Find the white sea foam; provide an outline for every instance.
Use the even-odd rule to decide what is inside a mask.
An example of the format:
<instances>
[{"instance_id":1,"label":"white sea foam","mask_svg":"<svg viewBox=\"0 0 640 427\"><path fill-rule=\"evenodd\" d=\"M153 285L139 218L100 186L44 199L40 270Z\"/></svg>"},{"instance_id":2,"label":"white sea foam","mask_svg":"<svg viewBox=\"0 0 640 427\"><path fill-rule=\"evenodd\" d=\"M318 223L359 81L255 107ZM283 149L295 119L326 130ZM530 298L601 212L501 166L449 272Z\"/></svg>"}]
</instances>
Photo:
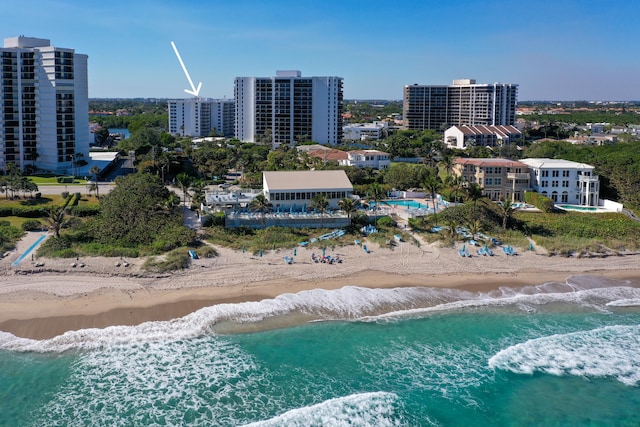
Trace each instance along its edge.
<instances>
[{"instance_id":1,"label":"white sea foam","mask_svg":"<svg viewBox=\"0 0 640 427\"><path fill-rule=\"evenodd\" d=\"M244 427L292 426L317 427L346 426L360 427L373 426L380 427L405 425L400 414L396 413L399 400L396 394L381 392L374 392L349 395L345 397L331 399L315 405L294 409L268 420L248 424Z\"/></svg>"},{"instance_id":2,"label":"white sea foam","mask_svg":"<svg viewBox=\"0 0 640 427\"><path fill-rule=\"evenodd\" d=\"M37 413L34 426L131 425L175 425L210 426L215 421L220 425L238 425L239 421L234 414L240 408L255 412L252 419L267 412L261 402L278 400L271 396L261 395L261 384L270 384L268 373L263 372L251 356L237 346L219 337L205 337L192 340L124 345L104 351L83 353L73 364L70 374L51 401Z\"/></svg>"},{"instance_id":3,"label":"white sea foam","mask_svg":"<svg viewBox=\"0 0 640 427\"><path fill-rule=\"evenodd\" d=\"M502 287L498 290L486 293L438 288L413 288L373 289L349 286L335 290L325 290L319 289L291 294L284 294L272 299L234 304L222 304L204 308L181 318L166 321L148 322L135 326L114 326L101 329L87 329L68 332L50 339L36 340L22 338L0 331L0 349L16 351L61 352L72 350L91 350L133 343L180 340L212 334L214 326L221 322L255 323L297 312L317 319L360 320L370 320L417 315L434 311L456 310L463 308L513 304L527 311L533 306L553 302L563 302L590 305L597 309L606 310L605 303L617 300L640 298L640 289L624 286L623 282L593 279L588 276L577 276L564 283L549 283L519 288ZM599 280L604 287L595 288ZM380 311L389 313L379 317Z\"/></svg>"},{"instance_id":4,"label":"white sea foam","mask_svg":"<svg viewBox=\"0 0 640 427\"><path fill-rule=\"evenodd\" d=\"M51 352L61 352L78 349L89 350L141 342L172 341L192 338L214 333L212 329L215 324L222 321L247 322L259 322L265 319L288 314L295 311L325 319L343 319L356 318L388 306L411 305L421 291L417 288L409 289L373 289L354 287L345 287L341 289L330 291L320 289L292 294L285 294L258 302L247 302L235 304L222 304L204 308L181 318L165 321L148 322L135 326L113 326L102 329L86 329L68 332L50 339L38 340L17 337L9 333L0 331L0 349L16 351Z\"/></svg>"},{"instance_id":5,"label":"white sea foam","mask_svg":"<svg viewBox=\"0 0 640 427\"><path fill-rule=\"evenodd\" d=\"M434 343L430 344L421 343L409 344L405 342L394 342L385 347L374 349L367 348L367 352L357 355L361 362L361 369L366 372L369 376L378 380L381 388L391 388L402 382L410 390L423 390L429 394L436 394L445 399L453 399L458 403L467 406L482 406L475 393L476 389L493 378L494 372L486 367L483 362L486 358L485 350L475 344L469 344L459 347ZM394 372L393 376L389 378L388 372Z\"/></svg>"},{"instance_id":6,"label":"white sea foam","mask_svg":"<svg viewBox=\"0 0 640 427\"><path fill-rule=\"evenodd\" d=\"M558 376L569 375L592 377L612 377L627 385L636 386L640 381L640 325L625 326L617 325L586 331L554 335L530 340L507 348L499 352L489 359L489 367L496 369L505 370L521 374L532 374L536 372L542 372Z\"/></svg>"},{"instance_id":7,"label":"white sea foam","mask_svg":"<svg viewBox=\"0 0 640 427\"><path fill-rule=\"evenodd\" d=\"M581 289L572 287L569 289L556 283L533 287L529 286L520 289L510 288L504 288L484 294L460 294L457 300L431 306L393 311L379 315L369 317L363 320L373 321L409 317L416 317L430 313L482 307L501 306L512 306L522 311L529 312L537 311L538 307L553 303L566 303L573 304L604 312L611 301L622 300L635 300L640 298L640 288L633 288L624 286ZM539 292L532 292L534 289Z\"/></svg>"},{"instance_id":8,"label":"white sea foam","mask_svg":"<svg viewBox=\"0 0 640 427\"><path fill-rule=\"evenodd\" d=\"M631 299L624 299L612 301L606 304L607 306L612 307L636 307L640 306L640 298L633 298Z\"/></svg>"}]
</instances>

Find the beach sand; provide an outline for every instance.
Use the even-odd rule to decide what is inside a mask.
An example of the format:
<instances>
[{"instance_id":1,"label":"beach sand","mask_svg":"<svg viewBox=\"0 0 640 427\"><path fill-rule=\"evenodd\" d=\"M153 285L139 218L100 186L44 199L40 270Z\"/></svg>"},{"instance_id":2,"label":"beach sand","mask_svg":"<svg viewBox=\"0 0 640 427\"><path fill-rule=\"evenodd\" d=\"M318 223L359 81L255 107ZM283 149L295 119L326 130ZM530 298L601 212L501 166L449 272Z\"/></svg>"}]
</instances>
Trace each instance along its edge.
<instances>
[{"instance_id":1,"label":"beach sand","mask_svg":"<svg viewBox=\"0 0 640 427\"><path fill-rule=\"evenodd\" d=\"M321 254L317 248L297 248L294 264L284 263L284 256L293 256L293 250L265 251L262 257L218 247L219 257L193 260L190 268L170 274L151 274L141 269L144 259L85 257L78 259L31 259L30 254L16 266L11 265L39 237L40 233L30 233L19 243L18 248L0 261L0 330L24 337L39 339L49 338L71 330L106 327L112 325L135 325L146 321L167 320L183 316L200 308L216 304L260 300L316 288L333 289L349 286L388 288L412 286L455 287L477 291L487 291L504 286L515 287L553 282L564 282L572 275L596 275L629 280L637 286L640 281L640 254L585 258L546 257L541 249L520 251L517 256L507 256L496 249L494 257L476 256L462 259L454 248L441 248L437 243L418 246L403 241L391 250L366 242L372 252L365 253L360 246L352 245L327 249L327 255L338 256L344 261L338 264L314 263L311 258L312 253ZM36 267L36 262L43 262L44 266Z\"/></svg>"}]
</instances>

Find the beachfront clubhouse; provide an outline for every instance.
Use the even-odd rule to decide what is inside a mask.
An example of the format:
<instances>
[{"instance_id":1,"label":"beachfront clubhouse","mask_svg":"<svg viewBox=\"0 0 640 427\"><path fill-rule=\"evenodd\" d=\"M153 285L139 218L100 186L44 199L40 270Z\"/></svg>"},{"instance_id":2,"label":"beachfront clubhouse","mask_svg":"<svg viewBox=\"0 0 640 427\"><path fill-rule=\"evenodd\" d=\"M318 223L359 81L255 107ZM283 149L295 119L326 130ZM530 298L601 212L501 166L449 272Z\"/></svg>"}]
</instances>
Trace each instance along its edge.
<instances>
[{"instance_id":1,"label":"beachfront clubhouse","mask_svg":"<svg viewBox=\"0 0 640 427\"><path fill-rule=\"evenodd\" d=\"M349 226L349 218L345 213L340 211L338 202L342 199L352 197L353 193L353 186L343 170L325 170L321 171L263 171L263 191L258 193L240 191L234 192L211 192L206 194L206 205L202 207L204 212L225 212L225 225L228 228L247 227L258 228L273 226L320 228L337 228ZM250 205L252 200L261 192L270 204L270 212L253 212ZM328 201L327 212L319 212L314 209L312 201L318 195L324 195Z\"/></svg>"}]
</instances>

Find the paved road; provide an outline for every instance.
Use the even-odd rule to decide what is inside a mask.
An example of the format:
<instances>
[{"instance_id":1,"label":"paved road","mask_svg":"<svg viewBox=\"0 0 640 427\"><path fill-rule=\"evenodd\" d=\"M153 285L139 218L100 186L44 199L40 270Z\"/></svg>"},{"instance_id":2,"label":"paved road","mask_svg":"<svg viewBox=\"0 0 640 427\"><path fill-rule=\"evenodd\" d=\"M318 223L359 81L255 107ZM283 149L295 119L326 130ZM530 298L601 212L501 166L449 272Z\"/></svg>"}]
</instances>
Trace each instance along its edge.
<instances>
[{"instance_id":1,"label":"paved road","mask_svg":"<svg viewBox=\"0 0 640 427\"><path fill-rule=\"evenodd\" d=\"M89 192L87 185L79 185L76 184L72 185L38 185L38 192L44 195L56 195L60 194L65 191L72 193L79 192L83 194L88 194ZM99 194L103 195L111 191L115 186L115 184L110 182L99 182Z\"/></svg>"}]
</instances>

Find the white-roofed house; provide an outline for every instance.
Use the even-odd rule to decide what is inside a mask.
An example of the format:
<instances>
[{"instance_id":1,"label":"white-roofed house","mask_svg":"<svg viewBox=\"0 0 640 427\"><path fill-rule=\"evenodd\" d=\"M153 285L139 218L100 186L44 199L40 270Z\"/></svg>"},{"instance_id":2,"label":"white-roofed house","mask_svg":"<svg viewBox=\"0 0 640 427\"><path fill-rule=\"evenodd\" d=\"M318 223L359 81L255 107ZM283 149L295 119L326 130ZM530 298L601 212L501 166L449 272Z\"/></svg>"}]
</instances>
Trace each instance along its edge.
<instances>
[{"instance_id":1,"label":"white-roofed house","mask_svg":"<svg viewBox=\"0 0 640 427\"><path fill-rule=\"evenodd\" d=\"M531 184L533 189L543 195L550 198L556 203L564 203L576 205L591 206L597 207L599 203L599 177L595 173L595 168L587 164L559 159L539 158L527 158L519 161L528 165L531 171Z\"/></svg>"},{"instance_id":2,"label":"white-roofed house","mask_svg":"<svg viewBox=\"0 0 640 427\"><path fill-rule=\"evenodd\" d=\"M355 150L347 152L347 158L345 159L339 160L339 164L345 166L350 166L362 168L366 168L369 167L374 169L381 170L389 168L391 161L388 153L377 150L367 149L363 150Z\"/></svg>"}]
</instances>

